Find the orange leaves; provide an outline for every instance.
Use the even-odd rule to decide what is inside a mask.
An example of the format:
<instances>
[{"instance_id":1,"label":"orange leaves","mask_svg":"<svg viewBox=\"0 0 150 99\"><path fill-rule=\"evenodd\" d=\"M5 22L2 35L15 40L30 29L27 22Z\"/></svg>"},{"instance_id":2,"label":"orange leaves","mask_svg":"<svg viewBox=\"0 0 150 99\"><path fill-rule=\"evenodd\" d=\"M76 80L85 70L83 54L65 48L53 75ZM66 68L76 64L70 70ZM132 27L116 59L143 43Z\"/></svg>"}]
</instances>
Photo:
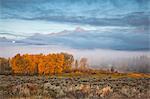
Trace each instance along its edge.
<instances>
[{"instance_id":1,"label":"orange leaves","mask_svg":"<svg viewBox=\"0 0 150 99\"><path fill-rule=\"evenodd\" d=\"M71 65L73 61L73 56L69 54L59 53L61 54L57 53L59 54L54 54L42 55L44 54L32 55L25 54L23 55L17 54L16 56L11 59L11 63L12 69L14 73L25 74L37 74L37 73L41 75L44 74L56 74L61 73L65 70L70 69ZM66 56L67 55L69 56Z\"/></svg>"}]
</instances>

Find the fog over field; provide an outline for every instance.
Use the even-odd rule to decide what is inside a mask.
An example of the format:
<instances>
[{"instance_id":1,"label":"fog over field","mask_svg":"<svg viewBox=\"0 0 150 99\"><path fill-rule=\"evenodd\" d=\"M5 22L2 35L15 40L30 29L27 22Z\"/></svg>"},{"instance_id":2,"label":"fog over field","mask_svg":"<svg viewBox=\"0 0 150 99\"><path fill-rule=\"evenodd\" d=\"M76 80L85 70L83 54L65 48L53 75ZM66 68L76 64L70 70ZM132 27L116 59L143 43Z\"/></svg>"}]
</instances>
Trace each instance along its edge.
<instances>
[{"instance_id":1,"label":"fog over field","mask_svg":"<svg viewBox=\"0 0 150 99\"><path fill-rule=\"evenodd\" d=\"M0 0L0 99L41 99L150 99L150 31L150 0Z\"/></svg>"},{"instance_id":2,"label":"fog over field","mask_svg":"<svg viewBox=\"0 0 150 99\"><path fill-rule=\"evenodd\" d=\"M74 55L75 59L79 59L83 57L88 58L89 64L92 65L98 65L102 63L108 62L108 65L110 61L116 61L131 58L142 56L145 56L150 57L150 51L126 51L103 49L96 49L92 50L88 49L74 49L67 47L62 46L48 45L42 45L40 46L34 45L26 46L1 46L0 49L0 56L8 58L8 57L12 57L18 53L23 54L27 53L30 54L39 54L41 53L46 54L50 53L65 52L69 53Z\"/></svg>"}]
</instances>

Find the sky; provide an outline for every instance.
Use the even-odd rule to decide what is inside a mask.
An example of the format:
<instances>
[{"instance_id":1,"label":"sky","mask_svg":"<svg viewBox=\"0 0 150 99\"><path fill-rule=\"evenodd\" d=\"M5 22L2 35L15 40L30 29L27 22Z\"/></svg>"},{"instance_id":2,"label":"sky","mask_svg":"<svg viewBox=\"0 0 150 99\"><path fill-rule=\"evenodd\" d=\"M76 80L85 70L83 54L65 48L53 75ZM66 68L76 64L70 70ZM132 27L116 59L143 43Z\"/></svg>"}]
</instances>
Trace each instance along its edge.
<instances>
[{"instance_id":1,"label":"sky","mask_svg":"<svg viewBox=\"0 0 150 99\"><path fill-rule=\"evenodd\" d=\"M75 58L79 59L84 57L88 58L88 62L93 65L97 65L100 66L100 64L107 63L107 65L112 64L110 61L119 62L119 60L130 59L135 58L141 56L145 56L150 57L150 0L0 0L0 57L12 57L18 53L24 54L27 53L35 54L42 53L44 54L58 52L65 52L73 54Z\"/></svg>"},{"instance_id":2,"label":"sky","mask_svg":"<svg viewBox=\"0 0 150 99\"><path fill-rule=\"evenodd\" d=\"M31 35L35 33L41 33L46 34L54 32L59 32L65 30L72 30L77 27L81 27L85 29L92 30L99 30L104 27L106 28L104 29L109 29L121 27L121 28L125 27L129 28L136 27L136 28L140 27L144 27L145 30L147 30L149 24L149 20L150 10L147 5L150 5L150 1L148 0L0 0L0 33L4 32L18 34Z\"/></svg>"},{"instance_id":3,"label":"sky","mask_svg":"<svg viewBox=\"0 0 150 99\"><path fill-rule=\"evenodd\" d=\"M150 35L150 31L149 27L150 21L149 17L150 15L150 9L148 5L150 5L150 0L0 0L0 37L10 38L15 35L18 35L18 37L23 37L28 38L20 42L27 42L31 44L37 43L34 38L42 39L37 44L52 44L60 45L58 44L64 45L68 47L83 49L93 49L106 48L124 50L149 50L150 43L149 39ZM37 37L37 33L43 34L43 35L47 34L51 34L55 33L60 34L65 30L73 31L69 34L50 36L43 36ZM76 28L85 30L87 33L79 33L82 31L75 31Z\"/></svg>"}]
</instances>

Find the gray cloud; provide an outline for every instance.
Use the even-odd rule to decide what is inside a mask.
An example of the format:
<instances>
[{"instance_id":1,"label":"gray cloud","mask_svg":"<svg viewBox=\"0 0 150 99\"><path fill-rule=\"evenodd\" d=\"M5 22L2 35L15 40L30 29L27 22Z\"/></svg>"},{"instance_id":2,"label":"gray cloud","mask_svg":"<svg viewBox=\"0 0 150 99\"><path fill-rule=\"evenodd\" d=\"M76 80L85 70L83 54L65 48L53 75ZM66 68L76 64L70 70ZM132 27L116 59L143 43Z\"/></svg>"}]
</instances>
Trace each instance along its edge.
<instances>
[{"instance_id":1,"label":"gray cloud","mask_svg":"<svg viewBox=\"0 0 150 99\"><path fill-rule=\"evenodd\" d=\"M149 33L132 33L132 31L128 32L122 31L118 30L120 31L103 32L93 31L87 31L81 32L73 31L68 33L58 34L44 35L40 34L36 34L26 39L19 41L18 42L18 43L22 43L32 45L58 45L65 46L78 49L105 49L122 50L148 50L150 49L149 45Z\"/></svg>"},{"instance_id":2,"label":"gray cloud","mask_svg":"<svg viewBox=\"0 0 150 99\"><path fill-rule=\"evenodd\" d=\"M2 15L1 18L4 19L9 18L13 18L27 20L41 20L59 22L75 23L82 24L86 24L100 26L145 26L149 25L150 21L149 19L150 13L149 9L148 8L148 4L150 4L149 0L114 0L85 0L53 0L49 1L45 0L32 0L28 1L24 0L17 0L13 1L9 0L1 0L1 11Z\"/></svg>"}]
</instances>

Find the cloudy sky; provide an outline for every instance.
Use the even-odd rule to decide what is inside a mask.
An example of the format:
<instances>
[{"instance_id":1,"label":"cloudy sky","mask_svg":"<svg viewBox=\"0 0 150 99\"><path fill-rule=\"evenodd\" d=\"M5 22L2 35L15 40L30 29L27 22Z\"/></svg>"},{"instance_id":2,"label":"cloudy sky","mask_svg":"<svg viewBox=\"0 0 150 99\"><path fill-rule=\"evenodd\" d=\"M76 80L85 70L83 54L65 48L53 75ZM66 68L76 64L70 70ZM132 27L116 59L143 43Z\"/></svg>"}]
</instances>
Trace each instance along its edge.
<instances>
[{"instance_id":1,"label":"cloudy sky","mask_svg":"<svg viewBox=\"0 0 150 99\"><path fill-rule=\"evenodd\" d=\"M149 50L149 38L150 34L149 30L150 18L149 20L150 13L150 9L148 5L150 5L150 0L0 0L0 37L4 36L13 35L20 35L26 37L31 36L38 33L43 34L61 33L65 30L74 31L69 34L50 36L46 36L34 37L35 39L39 38L42 40L37 42L40 44L57 44L61 42L61 45L67 45L67 47L90 49L95 48L105 48L127 50ZM75 31L73 30L79 26L82 31L82 27L85 31L89 31L86 33L76 33L80 31ZM27 43L33 43L33 38L28 38L25 40L32 41ZM22 41L25 42L27 41Z\"/></svg>"},{"instance_id":2,"label":"cloudy sky","mask_svg":"<svg viewBox=\"0 0 150 99\"><path fill-rule=\"evenodd\" d=\"M148 16L150 15L150 11L148 7L150 4L149 0L0 0L0 32L9 32L17 34L26 33L23 35L29 35L32 33L46 33L57 32L61 31L65 29L70 30L72 30L77 27L81 27L85 29L100 29L105 26L105 29L120 28L125 27L129 28L136 27L141 27L145 29L146 30L149 23Z\"/></svg>"},{"instance_id":3,"label":"cloudy sky","mask_svg":"<svg viewBox=\"0 0 150 99\"><path fill-rule=\"evenodd\" d=\"M122 59L137 57L142 55L150 57L150 16L150 9L148 5L150 5L150 0L0 0L0 57L11 57L19 53L33 53L31 54L43 53L45 54L53 52L67 52L73 54L77 58L85 57L88 58L89 63L96 65L103 63L111 64L111 61L118 61Z\"/></svg>"}]
</instances>

